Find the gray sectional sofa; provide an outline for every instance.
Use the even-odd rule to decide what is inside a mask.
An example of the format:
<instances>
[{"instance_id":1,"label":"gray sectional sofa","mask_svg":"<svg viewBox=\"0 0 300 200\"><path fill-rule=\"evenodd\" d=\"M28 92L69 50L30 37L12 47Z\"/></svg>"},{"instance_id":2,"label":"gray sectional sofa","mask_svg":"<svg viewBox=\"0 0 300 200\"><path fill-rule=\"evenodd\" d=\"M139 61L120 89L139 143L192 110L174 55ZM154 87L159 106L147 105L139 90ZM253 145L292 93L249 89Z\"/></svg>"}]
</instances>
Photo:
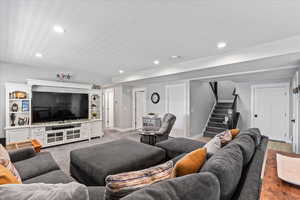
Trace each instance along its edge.
<instances>
[{"instance_id":1,"label":"gray sectional sofa","mask_svg":"<svg viewBox=\"0 0 300 200\"><path fill-rule=\"evenodd\" d=\"M232 141L227 145L208 158L201 170L197 173L167 180L151 185L135 192L121 199L124 200L155 200L159 199L164 200L229 200L255 200L259 199L259 195L261 182L261 174L268 138L261 135L258 129L249 129L242 132ZM104 200L105 187L103 182L106 175L110 174L141 169L161 163L171 159L175 162L187 153L205 145L205 143L184 138L174 138L156 144L156 147L127 140L120 140L100 145L96 145L71 152L71 175L78 181L84 184L88 185L90 200ZM19 172L24 183L35 183L39 182L48 183L67 183L75 180L61 171L49 153L45 152L39 153L35 153L33 149L28 148L16 151L10 152L11 159Z\"/></svg>"}]
</instances>

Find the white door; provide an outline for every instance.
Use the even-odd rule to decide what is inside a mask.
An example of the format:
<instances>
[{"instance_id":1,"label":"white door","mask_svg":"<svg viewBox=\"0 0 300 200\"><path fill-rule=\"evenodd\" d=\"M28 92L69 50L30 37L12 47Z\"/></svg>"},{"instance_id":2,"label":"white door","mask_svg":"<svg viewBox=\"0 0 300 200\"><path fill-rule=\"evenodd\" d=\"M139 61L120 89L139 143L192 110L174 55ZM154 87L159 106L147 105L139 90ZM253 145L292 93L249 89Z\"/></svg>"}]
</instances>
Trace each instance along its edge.
<instances>
[{"instance_id":1,"label":"white door","mask_svg":"<svg viewBox=\"0 0 300 200\"><path fill-rule=\"evenodd\" d=\"M297 153L299 152L298 139L298 110L299 92L297 93L293 93L292 103L293 105L292 121L293 135L293 150L296 154ZM297 88L298 86L298 72L296 72L292 80L292 88Z\"/></svg>"},{"instance_id":2,"label":"white door","mask_svg":"<svg viewBox=\"0 0 300 200\"><path fill-rule=\"evenodd\" d=\"M105 91L105 122L106 128L113 128L114 124L114 93L113 89L110 89Z\"/></svg>"},{"instance_id":3,"label":"white door","mask_svg":"<svg viewBox=\"0 0 300 200\"><path fill-rule=\"evenodd\" d=\"M262 134L268 136L271 140L286 141L289 134L289 84L275 84L273 85L268 85L254 86L252 91L253 93L253 110L252 117L253 127L259 128Z\"/></svg>"},{"instance_id":4,"label":"white door","mask_svg":"<svg viewBox=\"0 0 300 200\"><path fill-rule=\"evenodd\" d=\"M134 98L135 104L134 102L135 108L134 106L135 122L135 128L138 129L143 127L143 123L142 118L144 116L145 112L145 102L146 100L145 95L145 91L136 91L135 90L134 95L135 100Z\"/></svg>"},{"instance_id":5,"label":"white door","mask_svg":"<svg viewBox=\"0 0 300 200\"><path fill-rule=\"evenodd\" d=\"M182 137L186 136L187 122L186 120L187 116L187 97L186 84L178 84L174 85L170 85L166 86L166 112L174 114L176 116L176 120L174 125L170 134L170 136L175 137Z\"/></svg>"}]
</instances>

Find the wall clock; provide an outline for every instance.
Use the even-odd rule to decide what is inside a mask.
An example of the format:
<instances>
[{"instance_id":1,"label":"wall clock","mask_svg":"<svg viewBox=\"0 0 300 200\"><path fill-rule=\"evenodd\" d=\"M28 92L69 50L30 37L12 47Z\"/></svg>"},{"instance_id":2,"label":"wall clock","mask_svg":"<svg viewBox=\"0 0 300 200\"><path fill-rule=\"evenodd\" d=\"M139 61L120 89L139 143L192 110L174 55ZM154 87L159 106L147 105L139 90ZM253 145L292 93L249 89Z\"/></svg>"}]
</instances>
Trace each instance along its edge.
<instances>
[{"instance_id":1,"label":"wall clock","mask_svg":"<svg viewBox=\"0 0 300 200\"><path fill-rule=\"evenodd\" d=\"M153 92L155 93L152 93L151 98L152 103L157 104L160 100L160 96L157 92Z\"/></svg>"}]
</instances>

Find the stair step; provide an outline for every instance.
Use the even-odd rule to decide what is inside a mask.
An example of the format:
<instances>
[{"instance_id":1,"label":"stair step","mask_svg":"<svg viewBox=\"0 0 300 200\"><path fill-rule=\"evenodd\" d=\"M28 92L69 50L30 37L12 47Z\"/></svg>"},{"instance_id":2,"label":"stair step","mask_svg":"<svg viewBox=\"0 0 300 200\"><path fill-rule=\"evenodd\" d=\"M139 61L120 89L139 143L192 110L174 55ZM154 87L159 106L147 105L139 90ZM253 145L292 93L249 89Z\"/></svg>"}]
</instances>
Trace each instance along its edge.
<instances>
[{"instance_id":1,"label":"stair step","mask_svg":"<svg viewBox=\"0 0 300 200\"><path fill-rule=\"evenodd\" d=\"M215 109L231 109L232 107L232 105L227 105L229 106L223 105L217 105L216 104Z\"/></svg>"},{"instance_id":2,"label":"stair step","mask_svg":"<svg viewBox=\"0 0 300 200\"><path fill-rule=\"evenodd\" d=\"M219 113L212 113L212 115L210 116L218 118L223 118L224 120L224 118L226 115L227 114Z\"/></svg>"},{"instance_id":3,"label":"stair step","mask_svg":"<svg viewBox=\"0 0 300 200\"><path fill-rule=\"evenodd\" d=\"M230 102L218 102L217 105L232 105L234 103Z\"/></svg>"},{"instance_id":4,"label":"stair step","mask_svg":"<svg viewBox=\"0 0 300 200\"><path fill-rule=\"evenodd\" d=\"M208 131L205 131L204 133L204 137L213 137L218 134L216 134L216 133Z\"/></svg>"},{"instance_id":5,"label":"stair step","mask_svg":"<svg viewBox=\"0 0 300 200\"><path fill-rule=\"evenodd\" d=\"M220 133L226 130L226 128L218 127L213 127L209 126L205 128L207 129L205 130L217 133Z\"/></svg>"},{"instance_id":6,"label":"stair step","mask_svg":"<svg viewBox=\"0 0 300 200\"><path fill-rule=\"evenodd\" d=\"M214 109L213 113L217 113L215 114L219 113L226 114L228 113L228 109Z\"/></svg>"},{"instance_id":7,"label":"stair step","mask_svg":"<svg viewBox=\"0 0 300 200\"><path fill-rule=\"evenodd\" d=\"M212 117L211 117L209 121L210 122L217 122L222 123L224 120L224 118Z\"/></svg>"},{"instance_id":8,"label":"stair step","mask_svg":"<svg viewBox=\"0 0 300 200\"><path fill-rule=\"evenodd\" d=\"M208 126L216 127L227 128L227 125L222 123L214 122L208 122Z\"/></svg>"}]
</instances>

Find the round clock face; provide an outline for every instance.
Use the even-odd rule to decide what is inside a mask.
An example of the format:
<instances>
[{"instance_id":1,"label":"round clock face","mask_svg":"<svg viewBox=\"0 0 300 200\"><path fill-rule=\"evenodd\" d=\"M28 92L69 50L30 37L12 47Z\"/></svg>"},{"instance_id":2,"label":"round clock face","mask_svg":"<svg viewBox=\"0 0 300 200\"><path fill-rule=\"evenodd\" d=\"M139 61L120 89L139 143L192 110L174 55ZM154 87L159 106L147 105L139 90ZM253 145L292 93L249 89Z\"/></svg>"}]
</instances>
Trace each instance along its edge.
<instances>
[{"instance_id":1,"label":"round clock face","mask_svg":"<svg viewBox=\"0 0 300 200\"><path fill-rule=\"evenodd\" d=\"M154 92L151 96L151 99L152 103L156 104L160 101L160 97L158 93Z\"/></svg>"}]
</instances>

